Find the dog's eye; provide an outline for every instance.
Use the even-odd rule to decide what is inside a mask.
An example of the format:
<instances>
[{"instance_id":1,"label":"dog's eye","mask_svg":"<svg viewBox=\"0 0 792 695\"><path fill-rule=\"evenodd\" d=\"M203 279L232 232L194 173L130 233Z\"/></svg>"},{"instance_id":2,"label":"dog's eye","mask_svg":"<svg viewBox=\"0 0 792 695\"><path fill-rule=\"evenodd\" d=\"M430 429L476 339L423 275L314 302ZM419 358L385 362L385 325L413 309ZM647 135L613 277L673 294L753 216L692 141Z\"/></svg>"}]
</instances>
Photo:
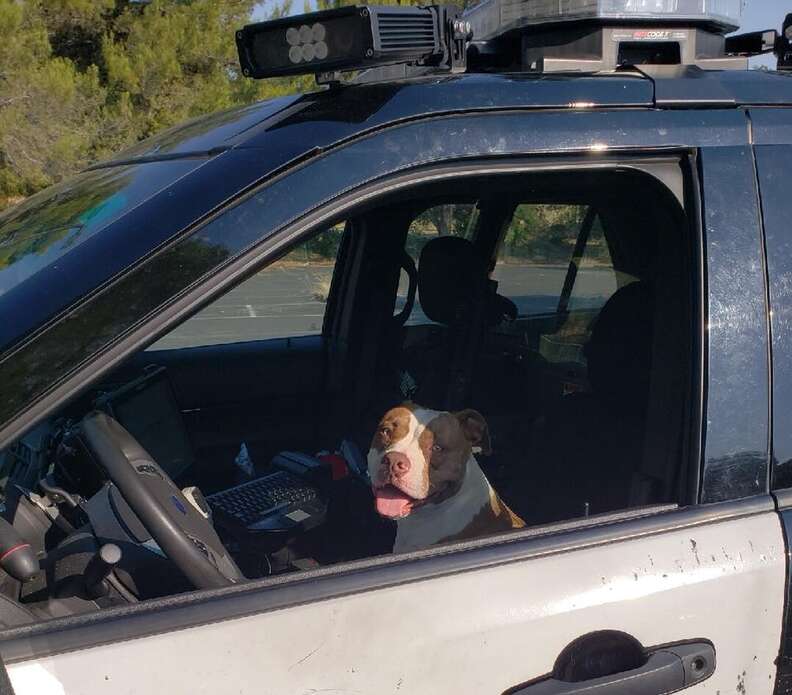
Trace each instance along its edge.
<instances>
[{"instance_id":1,"label":"dog's eye","mask_svg":"<svg viewBox=\"0 0 792 695\"><path fill-rule=\"evenodd\" d=\"M389 436L390 432L389 428L385 427L384 427L380 429L379 433L383 436Z\"/></svg>"},{"instance_id":2,"label":"dog's eye","mask_svg":"<svg viewBox=\"0 0 792 695\"><path fill-rule=\"evenodd\" d=\"M432 451L435 452L441 452L443 451L443 447L438 444L434 444L432 447Z\"/></svg>"}]
</instances>

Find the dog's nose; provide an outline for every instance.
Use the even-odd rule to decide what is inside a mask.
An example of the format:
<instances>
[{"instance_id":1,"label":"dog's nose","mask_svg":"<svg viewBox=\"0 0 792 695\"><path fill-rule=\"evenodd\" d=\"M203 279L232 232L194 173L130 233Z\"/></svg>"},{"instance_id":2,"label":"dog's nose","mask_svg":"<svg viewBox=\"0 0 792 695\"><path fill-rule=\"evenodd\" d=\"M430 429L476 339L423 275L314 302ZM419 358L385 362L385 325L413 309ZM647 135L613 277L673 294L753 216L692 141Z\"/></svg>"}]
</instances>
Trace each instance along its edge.
<instances>
[{"instance_id":1,"label":"dog's nose","mask_svg":"<svg viewBox=\"0 0 792 695\"><path fill-rule=\"evenodd\" d=\"M392 477L399 478L407 474L411 466L409 459L405 454L398 452L387 452L383 458L383 463L389 470Z\"/></svg>"}]
</instances>

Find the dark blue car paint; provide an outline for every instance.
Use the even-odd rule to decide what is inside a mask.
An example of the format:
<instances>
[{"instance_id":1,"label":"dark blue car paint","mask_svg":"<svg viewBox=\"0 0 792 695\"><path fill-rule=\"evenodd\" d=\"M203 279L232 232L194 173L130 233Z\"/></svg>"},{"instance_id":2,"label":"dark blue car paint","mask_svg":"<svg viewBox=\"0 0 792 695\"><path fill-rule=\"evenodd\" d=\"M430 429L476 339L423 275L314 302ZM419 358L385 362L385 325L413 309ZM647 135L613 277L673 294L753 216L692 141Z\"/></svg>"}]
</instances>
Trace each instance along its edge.
<instances>
[{"instance_id":1,"label":"dark blue car paint","mask_svg":"<svg viewBox=\"0 0 792 695\"><path fill-rule=\"evenodd\" d=\"M706 331L708 347L706 428L702 502L715 502L767 492L768 486L769 440L769 350L761 219L756 189L752 148L747 146L701 149L704 229L707 265L707 298Z\"/></svg>"}]
</instances>

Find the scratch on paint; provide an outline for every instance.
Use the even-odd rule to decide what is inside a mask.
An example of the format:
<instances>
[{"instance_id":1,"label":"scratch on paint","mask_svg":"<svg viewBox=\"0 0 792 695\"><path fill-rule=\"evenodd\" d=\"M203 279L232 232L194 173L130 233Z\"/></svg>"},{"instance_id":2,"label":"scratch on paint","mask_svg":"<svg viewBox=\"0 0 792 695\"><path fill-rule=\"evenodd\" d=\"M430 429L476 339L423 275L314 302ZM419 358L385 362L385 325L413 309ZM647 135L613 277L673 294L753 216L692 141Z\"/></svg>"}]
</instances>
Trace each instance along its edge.
<instances>
[{"instance_id":1,"label":"scratch on paint","mask_svg":"<svg viewBox=\"0 0 792 695\"><path fill-rule=\"evenodd\" d=\"M698 566L699 564L700 567L701 563L697 548L697 544L695 540L691 538L690 540L691 548L693 554L696 560Z\"/></svg>"},{"instance_id":2,"label":"scratch on paint","mask_svg":"<svg viewBox=\"0 0 792 695\"><path fill-rule=\"evenodd\" d=\"M293 664L287 669L289 671L305 662L307 660L317 652L324 646L324 643L309 652L309 653Z\"/></svg>"},{"instance_id":3,"label":"scratch on paint","mask_svg":"<svg viewBox=\"0 0 792 695\"><path fill-rule=\"evenodd\" d=\"M746 672L744 670L742 674L738 674L737 686L736 691L742 695L745 695L746 691L745 682L745 678Z\"/></svg>"}]
</instances>

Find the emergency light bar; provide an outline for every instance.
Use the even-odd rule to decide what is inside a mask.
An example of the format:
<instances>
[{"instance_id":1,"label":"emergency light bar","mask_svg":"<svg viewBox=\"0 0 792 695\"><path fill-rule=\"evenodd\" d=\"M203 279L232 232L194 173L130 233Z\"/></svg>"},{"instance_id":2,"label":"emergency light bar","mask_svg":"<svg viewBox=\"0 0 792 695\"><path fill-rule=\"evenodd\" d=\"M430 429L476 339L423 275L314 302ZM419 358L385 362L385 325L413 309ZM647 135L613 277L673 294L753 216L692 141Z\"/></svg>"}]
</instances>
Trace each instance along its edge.
<instances>
[{"instance_id":1,"label":"emergency light bar","mask_svg":"<svg viewBox=\"0 0 792 695\"><path fill-rule=\"evenodd\" d=\"M245 76L257 78L302 74L324 74L399 63L431 65L450 69L465 68L465 42L471 29L466 22L457 19L458 10L437 5L422 7L378 6L350 6L248 25L235 34L242 72Z\"/></svg>"},{"instance_id":2,"label":"emergency light bar","mask_svg":"<svg viewBox=\"0 0 792 695\"><path fill-rule=\"evenodd\" d=\"M724 34L739 28L741 15L741 0L562 0L485 0L464 13L473 25L474 36L477 41L486 40L514 29L544 25L592 20L603 22L639 22L661 26L670 23L692 25L708 25L716 28Z\"/></svg>"},{"instance_id":3,"label":"emergency light bar","mask_svg":"<svg viewBox=\"0 0 792 695\"><path fill-rule=\"evenodd\" d=\"M708 69L747 69L748 58L728 54L724 49L726 35L740 26L741 0L484 0L462 14L470 22L475 36L468 53L469 64L475 69L502 69L506 66L532 72L576 71L585 72L609 71L625 66L688 65Z\"/></svg>"}]
</instances>

